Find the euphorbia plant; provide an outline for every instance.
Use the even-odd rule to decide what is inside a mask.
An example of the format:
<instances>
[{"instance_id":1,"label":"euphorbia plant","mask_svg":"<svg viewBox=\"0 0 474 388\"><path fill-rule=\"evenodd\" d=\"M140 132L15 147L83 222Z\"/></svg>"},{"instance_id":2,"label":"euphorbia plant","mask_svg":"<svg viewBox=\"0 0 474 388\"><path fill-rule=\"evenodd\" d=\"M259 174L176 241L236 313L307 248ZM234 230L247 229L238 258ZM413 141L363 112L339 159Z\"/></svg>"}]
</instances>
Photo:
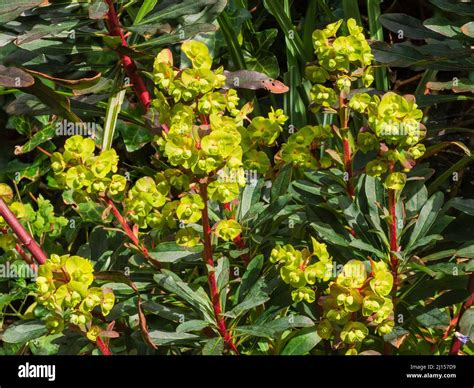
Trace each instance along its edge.
<instances>
[{"instance_id":1,"label":"euphorbia plant","mask_svg":"<svg viewBox=\"0 0 474 388\"><path fill-rule=\"evenodd\" d=\"M348 354L357 353L355 344L361 344L368 333L366 325L375 326L375 332L382 336L390 333L394 325L393 307L398 285L399 239L396 211L398 198L407 179L405 173L413 168L416 160L424 154L424 146L418 143L424 136L425 130L421 124L422 112L418 109L412 96L401 96L391 92L379 97L374 90L369 94L357 88L361 86L368 88L373 81L372 68L373 56L361 28L350 18L346 24L349 35L345 36L337 35L343 20L328 25L325 29L313 31L313 42L317 60L306 67L306 77L313 83L310 108L314 111L338 117L331 126L306 126L293 133L282 147L282 160L303 171L330 169L329 174L337 170L331 169L333 163L329 156L342 168L349 202L356 201L352 206L344 201L344 206L357 207L359 194L354 186L360 172L353 169L360 159L365 160L365 174L383 179L388 205L387 219L389 239L385 254L381 252L371 257L366 256L365 265L363 261L334 258L340 262L346 262L342 274L329 276L324 280L335 279L324 292L320 291L318 297L308 290L303 298L310 302L318 298L324 312L319 327L321 337L333 340L333 346L338 347L340 340L349 345ZM359 268L360 282L350 282L347 273L352 271ZM336 146L337 136L342 140L341 156L329 146ZM296 284L300 277L295 273L291 279L282 272L282 279ZM350 220L351 240L359 241L354 225ZM324 142L326 155L318 151ZM313 228L318 231L317 222Z\"/></svg>"},{"instance_id":2,"label":"euphorbia plant","mask_svg":"<svg viewBox=\"0 0 474 388\"><path fill-rule=\"evenodd\" d=\"M349 112L347 101L353 84L361 83L368 88L374 80L372 67L373 55L363 33L363 28L357 25L355 19L348 19L346 23L350 35L344 36L337 36L338 30L342 24L343 20L330 24L323 30L315 30L312 36L313 44L317 58L316 62L307 66L305 72L306 78L314 84L310 92L311 100L310 108L316 113L322 108L329 112L337 113L339 120L339 124L335 129L342 140L343 150L343 162L346 172L347 190L350 196L354 195L352 177L353 173L352 166L351 135L349 125ZM324 86L328 82L332 83L330 87Z\"/></svg>"},{"instance_id":3,"label":"euphorbia plant","mask_svg":"<svg viewBox=\"0 0 474 388\"><path fill-rule=\"evenodd\" d=\"M238 198L241 187L246 186L249 169L258 173L265 173L271 163L263 149L274 144L286 119L281 110L272 111L268 118L260 117L250 119L251 105L247 104L238 109L239 99L234 89L223 90L225 79L222 68L211 70L212 60L205 45L194 40L182 44L182 52L191 60L192 67L180 70L174 67L171 51L167 49L159 53L155 61L152 77L156 84L155 97L151 105L151 114L157 115L163 133L152 141L157 150L156 157L164 168L159 169L154 176L143 176L127 188L127 181L124 174L118 174L118 157L113 149L104 151L95 157L93 140L75 136L66 141L64 153L54 153L51 158L55 177L50 183L66 190L64 196L65 202L78 204L87 201L102 202L111 210L135 248L156 268L160 270L159 256L152 257L142 238L148 233L154 245L172 235L177 244L187 249L201 249L207 270L208 283L218 331L231 350L238 352L222 315L223 311L215 274L215 256L225 254L225 250L217 253L214 236L225 243L234 241L238 248L243 247L237 240L243 231L241 225L223 210L224 217L211 225L209 210L210 204L224 207ZM134 227L130 228L128 221L134 222ZM123 211L118 210L121 201ZM108 219L107 211L103 216Z\"/></svg>"},{"instance_id":4,"label":"euphorbia plant","mask_svg":"<svg viewBox=\"0 0 474 388\"><path fill-rule=\"evenodd\" d=\"M396 210L397 195L403 188L407 178L404 172L409 171L415 164L415 160L423 155L425 147L417 142L424 138L425 130L421 123L422 113L417 107L413 96L401 96L390 91L381 97L375 94L371 95L354 89L354 85L361 84L367 88L374 81L372 64L373 58L370 47L364 36L362 27L357 26L354 18L346 21L349 36L336 36L343 20L328 25L325 29L313 31L313 42L317 59L317 65L309 65L306 69L306 75L310 81L315 82L311 92L313 109L317 111L322 107L326 108L326 113L337 113L339 120L339 126L334 125L335 132L341 135L343 146L343 162L346 173L347 191L351 198L355 194L352 181L354 155L359 151L366 153L373 150L374 158L366 164L365 171L368 175L383 178L388 195L390 218L389 224L391 259L392 270L396 280L398 260L396 256L399 249L398 244ZM357 141L352 140L351 125L355 129ZM328 81L332 83L332 88L321 85ZM356 126L362 117L362 127ZM350 118L354 116L354 123L350 123Z\"/></svg>"},{"instance_id":5,"label":"euphorbia plant","mask_svg":"<svg viewBox=\"0 0 474 388\"><path fill-rule=\"evenodd\" d=\"M202 232L203 255L207 267L209 288L219 331L229 347L235 351L237 350L222 316L222 308L216 281L212 235L229 242L240 235L242 228L235 220L220 219L212 228L209 216L209 201L222 205L230 203L238 198L240 188L246 185L246 176L244 168L252 168L264 173L269 164L267 156L259 147L273 144L281 131L281 125L286 120L281 111L273 112L268 118L256 117L248 125L251 109L249 105L237 110L239 99L234 89L219 91L225 84L225 76L222 75L223 69L211 70L212 60L205 45L195 40L183 44L181 49L191 62L192 68L179 70L174 68L170 50L163 50L156 58L153 75L158 89L156 93L157 99L151 104L157 111L164 135L156 140L158 151L166 157L171 165L177 168L175 175L185 174L186 179L179 181L179 188L183 192L176 209L176 214L182 228L176 235L178 245L191 246L199 242L198 233L193 226L201 220Z\"/></svg>"}]
</instances>

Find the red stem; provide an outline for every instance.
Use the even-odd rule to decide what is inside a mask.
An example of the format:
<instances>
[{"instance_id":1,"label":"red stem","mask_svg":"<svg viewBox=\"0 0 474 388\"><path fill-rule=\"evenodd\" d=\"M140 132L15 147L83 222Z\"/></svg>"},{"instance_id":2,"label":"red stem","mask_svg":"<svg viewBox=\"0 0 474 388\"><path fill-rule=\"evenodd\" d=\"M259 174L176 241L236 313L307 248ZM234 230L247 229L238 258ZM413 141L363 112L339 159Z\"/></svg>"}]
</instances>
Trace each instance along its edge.
<instances>
[{"instance_id":1,"label":"red stem","mask_svg":"<svg viewBox=\"0 0 474 388\"><path fill-rule=\"evenodd\" d=\"M349 117L349 114L345 98L342 92L339 95L339 115L340 127L343 143L343 161L346 173L347 173L347 181L346 190L351 199L354 195L354 189L351 180L353 176L352 161L350 145L348 137L349 125L348 121Z\"/></svg>"},{"instance_id":2,"label":"red stem","mask_svg":"<svg viewBox=\"0 0 474 388\"><path fill-rule=\"evenodd\" d=\"M343 139L343 148L344 152L343 156L343 160L345 168L348 178L347 185L346 189L349 196L353 197L355 195L353 186L352 185L351 180L353 176L352 161L351 156L351 152L349 140L346 136Z\"/></svg>"},{"instance_id":3,"label":"red stem","mask_svg":"<svg viewBox=\"0 0 474 388\"><path fill-rule=\"evenodd\" d=\"M392 253L391 256L391 260L392 270L396 271L398 264L398 258L392 252L398 252L399 249L397 239L397 229L396 206L396 191L389 188L388 193L389 206L390 218L390 249ZM396 272L394 272L394 276L396 276Z\"/></svg>"},{"instance_id":4,"label":"red stem","mask_svg":"<svg viewBox=\"0 0 474 388\"><path fill-rule=\"evenodd\" d=\"M21 224L16 217L11 211L7 205L1 197L0 199L0 216L2 216L13 231L24 246L30 251L32 255L40 265L46 263L47 257L39 245L30 235Z\"/></svg>"},{"instance_id":5,"label":"red stem","mask_svg":"<svg viewBox=\"0 0 474 388\"><path fill-rule=\"evenodd\" d=\"M123 53L119 53L123 66L132 84L137 97L146 111L150 105L151 99L150 93L148 91L142 78L139 74L135 61L129 56ZM118 17L112 2L111 0L106 0L109 7L107 18L108 29L111 36L120 36L122 43L122 47L127 47L128 45L125 37Z\"/></svg>"},{"instance_id":6,"label":"red stem","mask_svg":"<svg viewBox=\"0 0 474 388\"><path fill-rule=\"evenodd\" d=\"M233 241L236 246L241 250L245 249L246 247L245 243L242 238L240 233ZM245 265L248 265L250 258L248 254L246 253L241 256L243 261ZM232 210L232 206L231 203L224 203L223 205L225 210L229 212L233 211ZM233 216L232 214L231 219L235 219L234 214Z\"/></svg>"},{"instance_id":7,"label":"red stem","mask_svg":"<svg viewBox=\"0 0 474 388\"><path fill-rule=\"evenodd\" d=\"M227 330L224 317L221 316L222 310L215 274L215 267L213 257L211 238L211 229L209 221L208 208L208 202L207 183L200 183L200 194L205 206L202 210L202 219L204 242L204 259L208 267L208 282L210 290L213 307L219 331L225 342L234 352L238 354L238 351L229 332Z\"/></svg>"},{"instance_id":8,"label":"red stem","mask_svg":"<svg viewBox=\"0 0 474 388\"><path fill-rule=\"evenodd\" d=\"M459 323L461 318L465 311L467 311L474 303L474 273L471 273L469 280L468 290L471 296L464 302L458 315L455 319L456 325L456 331L459 331ZM463 344L460 339L455 336L454 335L450 350L449 355L457 355Z\"/></svg>"},{"instance_id":9,"label":"red stem","mask_svg":"<svg viewBox=\"0 0 474 388\"><path fill-rule=\"evenodd\" d=\"M148 250L145 246L141 244L136 234L132 230L125 219L115 205L115 204L110 198L106 197L103 200L111 209L116 219L118 220L124 231L133 243L141 252L147 260L153 264L156 268L161 269L161 264L157 260L151 257Z\"/></svg>"},{"instance_id":10,"label":"red stem","mask_svg":"<svg viewBox=\"0 0 474 388\"><path fill-rule=\"evenodd\" d=\"M111 356L112 354L112 353L104 341L99 337L97 337L96 344L97 344L97 348L101 351L102 355L107 356Z\"/></svg>"},{"instance_id":11,"label":"red stem","mask_svg":"<svg viewBox=\"0 0 474 388\"><path fill-rule=\"evenodd\" d=\"M394 253L394 252L398 252L399 248L397 238L397 229L396 206L396 190L389 189L388 192L389 209L390 217L389 233L390 243L390 261L392 272L393 277L393 281L392 298L394 306L396 302L396 294L398 287L398 259ZM384 347L385 355L390 355L392 352L392 348L389 342L385 342Z\"/></svg>"}]
</instances>

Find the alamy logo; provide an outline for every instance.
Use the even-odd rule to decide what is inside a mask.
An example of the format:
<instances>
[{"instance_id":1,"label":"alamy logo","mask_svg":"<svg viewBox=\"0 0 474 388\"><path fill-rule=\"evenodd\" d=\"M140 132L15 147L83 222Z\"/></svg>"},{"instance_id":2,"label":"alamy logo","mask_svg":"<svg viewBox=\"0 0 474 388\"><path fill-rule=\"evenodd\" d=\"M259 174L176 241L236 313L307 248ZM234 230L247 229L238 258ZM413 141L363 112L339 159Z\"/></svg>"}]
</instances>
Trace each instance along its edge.
<instances>
[{"instance_id":1,"label":"alamy logo","mask_svg":"<svg viewBox=\"0 0 474 388\"><path fill-rule=\"evenodd\" d=\"M72 136L76 135L87 136L94 138L96 131L96 124L93 122L70 122L66 120L56 122L56 136Z\"/></svg>"},{"instance_id":2,"label":"alamy logo","mask_svg":"<svg viewBox=\"0 0 474 388\"><path fill-rule=\"evenodd\" d=\"M0 278L26 278L37 279L37 267L32 267L28 265L12 265L9 261L4 264L0 264Z\"/></svg>"},{"instance_id":3,"label":"alamy logo","mask_svg":"<svg viewBox=\"0 0 474 388\"><path fill-rule=\"evenodd\" d=\"M50 381L55 381L55 365L30 365L28 362L24 365L19 365L18 370L18 378L46 378Z\"/></svg>"}]
</instances>

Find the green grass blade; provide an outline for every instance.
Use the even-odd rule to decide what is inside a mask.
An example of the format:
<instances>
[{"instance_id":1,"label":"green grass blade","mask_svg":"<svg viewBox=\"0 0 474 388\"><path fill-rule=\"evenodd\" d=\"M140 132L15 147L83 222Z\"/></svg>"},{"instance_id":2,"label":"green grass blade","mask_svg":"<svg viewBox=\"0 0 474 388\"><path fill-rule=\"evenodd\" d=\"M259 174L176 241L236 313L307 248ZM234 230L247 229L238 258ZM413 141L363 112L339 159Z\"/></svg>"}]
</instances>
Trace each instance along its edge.
<instances>
[{"instance_id":1,"label":"green grass blade","mask_svg":"<svg viewBox=\"0 0 474 388\"><path fill-rule=\"evenodd\" d=\"M112 144L114 136L118 116L121 110L121 107L125 97L126 89L121 87L119 88L114 88L115 92L112 93L109 99L105 119L103 139L102 146L102 151L104 151L112 148ZM123 83L120 81L119 86Z\"/></svg>"},{"instance_id":2,"label":"green grass blade","mask_svg":"<svg viewBox=\"0 0 474 388\"><path fill-rule=\"evenodd\" d=\"M136 25L140 23L144 18L147 15L151 12L156 5L158 1L156 0L144 0L144 1L139 10L133 24Z\"/></svg>"},{"instance_id":3,"label":"green grass blade","mask_svg":"<svg viewBox=\"0 0 474 388\"><path fill-rule=\"evenodd\" d=\"M317 13L318 7L318 3L321 3L321 0L310 0L307 9L304 20L303 28L302 33L302 38L305 51L309 53L313 51L312 33L316 29Z\"/></svg>"},{"instance_id":4,"label":"green grass blade","mask_svg":"<svg viewBox=\"0 0 474 388\"><path fill-rule=\"evenodd\" d=\"M247 68L241 48L238 41L237 36L230 24L228 17L225 12L224 12L219 15L217 19L225 40L227 44L229 52L233 62L236 68L235 70L243 69Z\"/></svg>"},{"instance_id":5,"label":"green grass blade","mask_svg":"<svg viewBox=\"0 0 474 388\"><path fill-rule=\"evenodd\" d=\"M437 191L441 184L446 180L450 178L454 172L457 172L466 166L474 161L474 156L465 156L462 158L439 176L428 186L428 191L429 195Z\"/></svg>"},{"instance_id":6,"label":"green grass blade","mask_svg":"<svg viewBox=\"0 0 474 388\"><path fill-rule=\"evenodd\" d=\"M362 21L358 4L358 0L344 0L342 1L344 14L346 20L349 18L354 18L357 22L357 24L362 25Z\"/></svg>"},{"instance_id":7,"label":"green grass blade","mask_svg":"<svg viewBox=\"0 0 474 388\"><path fill-rule=\"evenodd\" d=\"M303 42L300 36L296 31L296 29L292 23L291 19L287 15L284 9L278 0L264 0L264 5L267 10L272 14L280 26L281 29L287 39L287 42L295 52L301 59L302 61L306 62L310 60L311 54L312 53L306 52Z\"/></svg>"},{"instance_id":8,"label":"green grass blade","mask_svg":"<svg viewBox=\"0 0 474 388\"><path fill-rule=\"evenodd\" d=\"M382 41L384 40L382 24L378 21L381 14L380 4L382 0L367 0L367 4L369 24L370 34L370 38L375 40ZM388 91L389 86L389 82L386 69L385 67L377 67L375 70L375 83L378 90L384 91Z\"/></svg>"}]
</instances>

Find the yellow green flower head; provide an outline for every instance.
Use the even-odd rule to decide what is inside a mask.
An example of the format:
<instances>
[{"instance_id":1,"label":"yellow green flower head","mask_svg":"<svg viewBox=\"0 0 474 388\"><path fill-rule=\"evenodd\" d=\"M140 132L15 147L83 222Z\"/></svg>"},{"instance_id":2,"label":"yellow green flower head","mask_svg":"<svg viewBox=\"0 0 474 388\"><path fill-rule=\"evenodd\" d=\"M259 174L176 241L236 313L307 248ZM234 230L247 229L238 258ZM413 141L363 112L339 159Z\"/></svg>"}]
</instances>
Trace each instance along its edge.
<instances>
[{"instance_id":1,"label":"yellow green flower head","mask_svg":"<svg viewBox=\"0 0 474 388\"><path fill-rule=\"evenodd\" d=\"M380 176L385 173L388 169L388 166L386 161L378 159L376 159L367 163L365 170L367 174L368 175L376 177Z\"/></svg>"},{"instance_id":2,"label":"yellow green flower head","mask_svg":"<svg viewBox=\"0 0 474 388\"><path fill-rule=\"evenodd\" d=\"M306 284L306 280L304 275L304 271L299 267L284 266L280 268L280 275L283 281L288 284L296 288L302 287Z\"/></svg>"},{"instance_id":3,"label":"yellow green flower head","mask_svg":"<svg viewBox=\"0 0 474 388\"><path fill-rule=\"evenodd\" d=\"M210 56L208 47L204 43L196 41L187 41L182 44L181 49L185 55L189 58L192 63L193 67L197 69L210 69L212 64L212 59Z\"/></svg>"},{"instance_id":4,"label":"yellow green flower head","mask_svg":"<svg viewBox=\"0 0 474 388\"><path fill-rule=\"evenodd\" d=\"M357 138L357 143L360 150L364 153L366 153L370 151L377 150L379 146L379 142L377 138L372 134L369 132L359 132Z\"/></svg>"},{"instance_id":5,"label":"yellow green flower head","mask_svg":"<svg viewBox=\"0 0 474 388\"><path fill-rule=\"evenodd\" d=\"M65 151L64 151L63 155L65 162L75 162L84 161L93 155L95 147L95 142L90 138L84 138L78 134L67 139L64 146Z\"/></svg>"},{"instance_id":6,"label":"yellow green flower head","mask_svg":"<svg viewBox=\"0 0 474 388\"><path fill-rule=\"evenodd\" d=\"M35 293L37 306L35 310L42 309L41 318L45 320L46 325L51 333L61 333L66 324L71 324L79 327L82 331L87 332L86 327L91 324L93 318L91 312L99 306L103 316L108 315L115 304L115 296L111 289L91 287L94 279L92 262L79 256L62 255L51 255L50 259L44 264L39 267Z\"/></svg>"},{"instance_id":7,"label":"yellow green flower head","mask_svg":"<svg viewBox=\"0 0 474 388\"><path fill-rule=\"evenodd\" d=\"M244 154L243 165L245 169L250 171L255 170L257 173L262 174L266 173L270 169L271 165L269 158L265 152L256 150L255 148Z\"/></svg>"},{"instance_id":8,"label":"yellow green flower head","mask_svg":"<svg viewBox=\"0 0 474 388\"><path fill-rule=\"evenodd\" d=\"M178 219L187 224L190 223L195 223L201 219L201 210L204 209L204 203L200 195L196 194L189 194L183 197L182 197L176 210L176 212Z\"/></svg>"},{"instance_id":9,"label":"yellow green flower head","mask_svg":"<svg viewBox=\"0 0 474 388\"><path fill-rule=\"evenodd\" d=\"M351 289L352 288L343 287L335 283L330 286L330 294L335 298L337 305L343 307L346 311L353 312L360 310L362 303L362 298L360 294L357 290Z\"/></svg>"},{"instance_id":10,"label":"yellow green flower head","mask_svg":"<svg viewBox=\"0 0 474 388\"><path fill-rule=\"evenodd\" d=\"M319 336L323 339L330 339L333 332L333 328L331 322L327 319L322 319L318 325L317 328L317 332Z\"/></svg>"},{"instance_id":11,"label":"yellow green flower head","mask_svg":"<svg viewBox=\"0 0 474 388\"><path fill-rule=\"evenodd\" d=\"M311 109L313 112L317 112L322 108L320 107L328 108L336 104L337 100L336 92L332 89L319 84L315 84L310 91L311 102L312 102Z\"/></svg>"},{"instance_id":12,"label":"yellow green flower head","mask_svg":"<svg viewBox=\"0 0 474 388\"><path fill-rule=\"evenodd\" d=\"M236 221L231 219L229 220L222 220L217 224L215 232L216 232L216 235L226 241L231 241L241 234L242 230L241 225Z\"/></svg>"},{"instance_id":13,"label":"yellow green flower head","mask_svg":"<svg viewBox=\"0 0 474 388\"><path fill-rule=\"evenodd\" d=\"M87 163L90 169L96 178L104 178L111 172L117 172L118 157L114 148L109 150L103 151L100 155L94 158L90 158Z\"/></svg>"},{"instance_id":14,"label":"yellow green flower head","mask_svg":"<svg viewBox=\"0 0 474 388\"><path fill-rule=\"evenodd\" d=\"M188 227L184 228L181 228L176 234L176 243L181 246L187 248L191 248L199 244L200 242L200 237L198 232L192 228Z\"/></svg>"},{"instance_id":15,"label":"yellow green flower head","mask_svg":"<svg viewBox=\"0 0 474 388\"><path fill-rule=\"evenodd\" d=\"M312 254L306 247L302 250L296 250L292 245L288 244L284 246L277 246L271 251L270 262L280 264L280 275L282 280L286 283L297 289L292 291L292 297L295 302L306 301L314 301L315 295L314 290L307 285L313 285L317 282L324 282L329 280L332 275L332 262L327 249L326 244L321 243L312 237L313 249Z\"/></svg>"},{"instance_id":16,"label":"yellow green flower head","mask_svg":"<svg viewBox=\"0 0 474 388\"><path fill-rule=\"evenodd\" d=\"M369 94L365 93L357 93L352 96L349 100L349 107L353 110L360 113L364 113L368 107L371 101L371 98Z\"/></svg>"},{"instance_id":17,"label":"yellow green flower head","mask_svg":"<svg viewBox=\"0 0 474 388\"><path fill-rule=\"evenodd\" d=\"M282 129L280 124L276 121L266 118L258 116L254 118L248 128L250 135L252 140L265 145L272 145L276 140L280 134Z\"/></svg>"},{"instance_id":18,"label":"yellow green flower head","mask_svg":"<svg viewBox=\"0 0 474 388\"><path fill-rule=\"evenodd\" d=\"M422 144L420 143L408 149L408 153L414 158L412 159L418 159L422 157L426 151L426 147Z\"/></svg>"},{"instance_id":19,"label":"yellow green flower head","mask_svg":"<svg viewBox=\"0 0 474 388\"><path fill-rule=\"evenodd\" d=\"M292 291L292 297L293 301L297 302L305 301L308 303L313 303L315 300L315 291L307 287L302 287Z\"/></svg>"},{"instance_id":20,"label":"yellow green flower head","mask_svg":"<svg viewBox=\"0 0 474 388\"><path fill-rule=\"evenodd\" d=\"M329 78L329 73L323 68L319 66L313 65L311 65L306 67L305 72L305 78L312 82L313 83L325 83Z\"/></svg>"},{"instance_id":21,"label":"yellow green flower head","mask_svg":"<svg viewBox=\"0 0 474 388\"><path fill-rule=\"evenodd\" d=\"M276 110L272 107L271 106L271 110L268 114L268 117L270 121L278 123L281 126L285 124L289 117L285 115L283 109L276 109Z\"/></svg>"},{"instance_id":22,"label":"yellow green flower head","mask_svg":"<svg viewBox=\"0 0 474 388\"><path fill-rule=\"evenodd\" d=\"M368 329L363 323L359 322L348 322L343 328L340 334L342 341L346 343L353 344L357 342L362 342L368 334Z\"/></svg>"},{"instance_id":23,"label":"yellow green flower head","mask_svg":"<svg viewBox=\"0 0 474 388\"><path fill-rule=\"evenodd\" d=\"M385 302L384 298L374 293L370 292L364 297L363 301L362 314L365 316L369 316L373 314L381 309Z\"/></svg>"},{"instance_id":24,"label":"yellow green flower head","mask_svg":"<svg viewBox=\"0 0 474 388\"><path fill-rule=\"evenodd\" d=\"M386 178L384 184L384 185L387 189L398 190L402 190L405 185L407 178L405 174L400 172L393 172L395 173L390 173Z\"/></svg>"},{"instance_id":25,"label":"yellow green flower head","mask_svg":"<svg viewBox=\"0 0 474 388\"><path fill-rule=\"evenodd\" d=\"M374 277L370 282L370 286L373 292L381 296L385 296L389 295L392 289L393 285L393 276L389 271L383 272L381 271L376 273Z\"/></svg>"},{"instance_id":26,"label":"yellow green flower head","mask_svg":"<svg viewBox=\"0 0 474 388\"><path fill-rule=\"evenodd\" d=\"M362 27L358 26L355 20L351 18L347 20L347 27L349 31L349 36L336 36L338 31L343 21L342 19L328 25L322 30L315 30L312 35L313 45L319 62L325 70L332 72L335 71L347 71L350 65L357 67L365 67L371 64L374 57L362 31Z\"/></svg>"},{"instance_id":27,"label":"yellow green flower head","mask_svg":"<svg viewBox=\"0 0 474 388\"><path fill-rule=\"evenodd\" d=\"M376 327L376 333L381 336L383 336L391 333L394 327L394 321L392 320L386 320L382 322Z\"/></svg>"},{"instance_id":28,"label":"yellow green flower head","mask_svg":"<svg viewBox=\"0 0 474 388\"><path fill-rule=\"evenodd\" d=\"M380 99L375 96L368 110L369 118L369 123L379 139L386 141L389 145L393 143L401 146L414 145L424 137L424 132L421 128L420 124L422 117L422 112L417 106L413 98L406 98L393 92L388 92Z\"/></svg>"},{"instance_id":29,"label":"yellow green flower head","mask_svg":"<svg viewBox=\"0 0 474 388\"><path fill-rule=\"evenodd\" d=\"M351 260L344 265L342 273L337 277L337 283L343 286L351 288L359 288L363 286L367 278L367 274L365 266L363 262L358 260Z\"/></svg>"},{"instance_id":30,"label":"yellow green flower head","mask_svg":"<svg viewBox=\"0 0 474 388\"><path fill-rule=\"evenodd\" d=\"M231 182L217 180L210 183L208 187L209 199L217 201L221 203L228 203L238 198L240 187L239 183L230 181Z\"/></svg>"}]
</instances>

